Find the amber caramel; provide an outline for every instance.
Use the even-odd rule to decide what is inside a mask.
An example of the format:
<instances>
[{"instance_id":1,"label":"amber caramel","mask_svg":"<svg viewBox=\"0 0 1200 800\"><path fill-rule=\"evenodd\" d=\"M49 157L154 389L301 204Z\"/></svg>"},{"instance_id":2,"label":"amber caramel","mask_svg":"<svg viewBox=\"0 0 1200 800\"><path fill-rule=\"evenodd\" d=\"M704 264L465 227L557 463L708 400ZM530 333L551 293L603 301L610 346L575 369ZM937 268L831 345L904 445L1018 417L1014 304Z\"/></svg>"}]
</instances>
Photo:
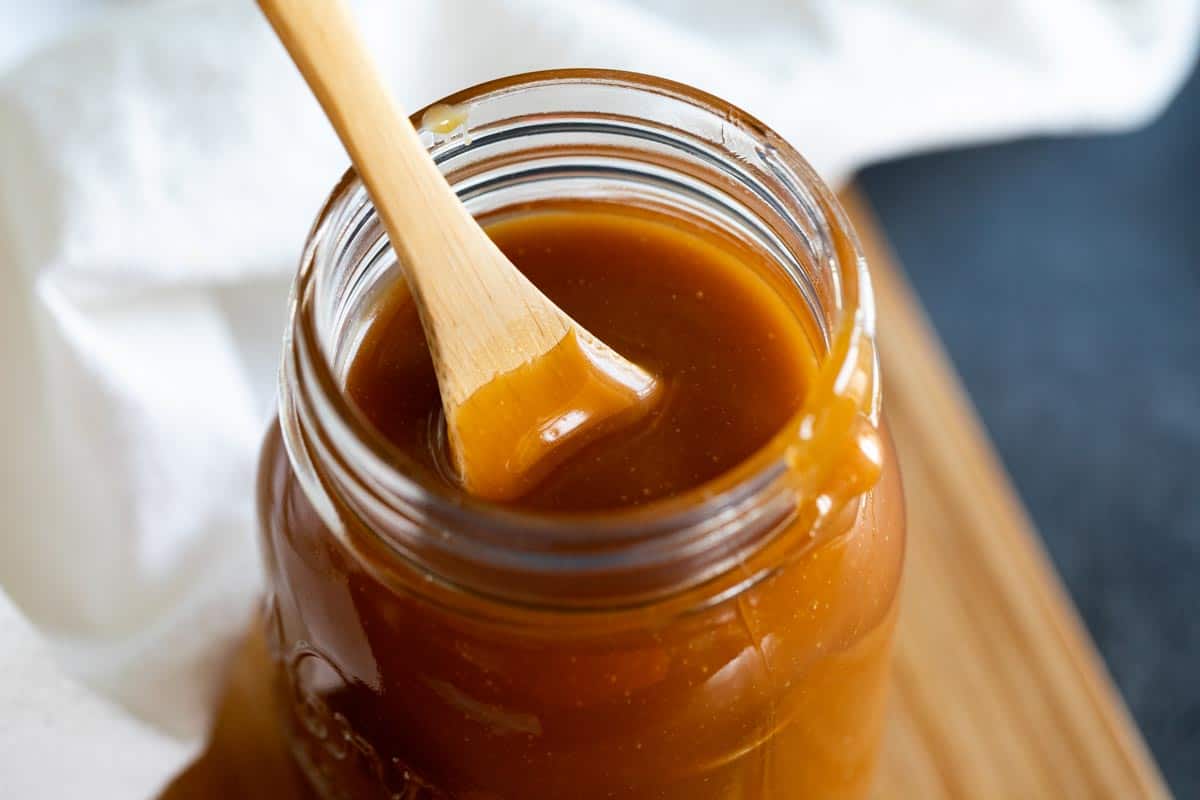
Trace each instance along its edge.
<instances>
[{"instance_id":1,"label":"amber caramel","mask_svg":"<svg viewBox=\"0 0 1200 800\"><path fill-rule=\"evenodd\" d=\"M804 435L801 410L814 401L825 346L801 295L759 249L676 215L576 203L513 209L487 229L509 257L572 318L662 381L662 395L647 415L612 435L597 438L553 468L512 505L536 521L554 520L566 536L597 536L590 524L673 503L706 510L697 524L722 521L731 477L757 461L786 464L759 505L739 505L738 525L764 524L768 535L733 553L719 573L681 576L678 588L648 596L640 573L630 572L626 594L579 598L597 576L566 573L558 583L533 586L517 581L503 597L467 557L425 562L423 544L465 543L488 518L458 484L444 442L437 385L415 310L401 282L383 292L345 378L345 393L375 451L449 510L430 523L415 500L410 524L388 530L333 489L329 507L319 514L275 432L267 440L262 461L261 504L280 705L298 760L324 797L425 800L860 800L867 795L879 740L904 536L900 481L886 433L863 452L828 467L837 484L824 498L868 490L847 507L837 528L817 536L789 490L818 472L787 445ZM824 443L875 435L844 398L834 398L809 433ZM333 465L318 465L313 474L332 487ZM616 551L612 569L629 567L632 557ZM514 552L535 539L515 531ZM470 531L439 521L462 518Z\"/></svg>"},{"instance_id":2,"label":"amber caramel","mask_svg":"<svg viewBox=\"0 0 1200 800\"><path fill-rule=\"evenodd\" d=\"M661 395L637 421L623 425L566 460L516 502L523 507L562 511L610 509L648 502L684 491L728 470L762 446L797 411L817 365L807 329L782 300L720 241L633 210L584 206L585 210L541 211L490 224L487 231L511 260L545 293L585 327L656 377ZM450 491L458 487L445 468L449 460L436 436L442 428L435 376L415 307L402 283L383 302L350 370L346 389L357 406L388 439L427 466L441 465ZM509 427L531 427L488 401L486 387L474 412L482 421Z\"/></svg>"}]
</instances>

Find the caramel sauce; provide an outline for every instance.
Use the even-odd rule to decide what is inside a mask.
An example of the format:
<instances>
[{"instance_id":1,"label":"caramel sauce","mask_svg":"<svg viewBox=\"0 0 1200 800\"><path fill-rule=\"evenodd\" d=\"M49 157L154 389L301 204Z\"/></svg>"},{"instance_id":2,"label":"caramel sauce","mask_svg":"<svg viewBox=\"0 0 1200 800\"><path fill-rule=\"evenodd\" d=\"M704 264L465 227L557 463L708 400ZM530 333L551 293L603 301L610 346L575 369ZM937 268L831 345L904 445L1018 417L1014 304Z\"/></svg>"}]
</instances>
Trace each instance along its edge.
<instances>
[{"instance_id":1,"label":"caramel sauce","mask_svg":"<svg viewBox=\"0 0 1200 800\"><path fill-rule=\"evenodd\" d=\"M615 437L651 411L659 395L659 385L652 376L628 364L610 358L583 333L572 328L556 346L534 360L481 386L458 408L448 429L452 454L463 484L471 494L493 500L509 500L521 497L546 476L589 443L605 436Z\"/></svg>"},{"instance_id":2,"label":"caramel sauce","mask_svg":"<svg viewBox=\"0 0 1200 800\"><path fill-rule=\"evenodd\" d=\"M421 118L421 128L443 135L447 135L466 125L469 114L467 107L438 103L426 109Z\"/></svg>"},{"instance_id":3,"label":"caramel sauce","mask_svg":"<svg viewBox=\"0 0 1200 800\"><path fill-rule=\"evenodd\" d=\"M556 211L539 211L492 223L486 229L504 252L543 292L588 330L656 377L659 386L631 402L626 384L598 371L584 344L571 336L532 368L500 377L476 392L460 410L456 426L466 438L457 449L474 461L466 473L483 476L490 496L510 497L517 506L556 511L596 511L640 504L682 493L731 469L767 442L800 407L818 362L805 325L746 262L757 257L727 241L646 213L607 204ZM385 297L348 373L346 391L371 423L408 456L443 476L443 490L461 491L445 450L436 381L415 306L402 283ZM544 398L538 403L518 402L516 396Z\"/></svg>"},{"instance_id":4,"label":"caramel sauce","mask_svg":"<svg viewBox=\"0 0 1200 800\"><path fill-rule=\"evenodd\" d=\"M771 538L724 573L652 601L590 608L550 599L514 603L454 582L470 573L440 575L381 545L387 535L331 493L341 532L331 531L303 488L275 429L264 446L260 486L271 639L281 716L297 759L321 796L367 800L863 800L868 794L879 744L904 545L904 508L890 440L857 412L873 388L853 371L840 390L819 369L818 333L800 294L757 249L677 216L609 205L566 202L517 210L487 227L507 255L566 312L661 383L661 394L643 416L583 444L511 503L522 509L588 517L661 501L702 501L738 479L766 452L786 453L795 508L774 518ZM466 499L449 459L435 375L413 303L402 283L383 292L344 380L351 403L388 443L395 467L443 497ZM813 519L828 507L846 509L834 535L814 536ZM561 592L580 592L581 575L566 574ZM834 338L830 352L851 353L849 340ZM424 532L430 541L464 532L440 529ZM482 422L503 416L481 405ZM860 348L854 357L868 364L873 354Z\"/></svg>"}]
</instances>

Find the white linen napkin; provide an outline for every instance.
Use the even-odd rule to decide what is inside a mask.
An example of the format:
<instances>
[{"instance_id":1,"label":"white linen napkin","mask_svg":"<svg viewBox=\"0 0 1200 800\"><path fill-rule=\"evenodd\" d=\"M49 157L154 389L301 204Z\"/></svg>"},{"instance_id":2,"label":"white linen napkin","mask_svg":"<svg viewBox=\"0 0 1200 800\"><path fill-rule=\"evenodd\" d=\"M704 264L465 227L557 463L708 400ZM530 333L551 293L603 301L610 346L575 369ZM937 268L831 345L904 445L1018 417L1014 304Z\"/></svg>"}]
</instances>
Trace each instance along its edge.
<instances>
[{"instance_id":1,"label":"white linen napkin","mask_svg":"<svg viewBox=\"0 0 1200 800\"><path fill-rule=\"evenodd\" d=\"M347 161L302 83L250 0L105 4L57 0L12 29L54 39L0 74L0 443L0 798L149 798L195 754L204 737L223 662L246 626L260 587L254 527L253 474L258 445L269 419L287 288L308 226ZM586 65L632 69L686 81L732 100L779 130L836 183L869 160L935 146L1035 132L1123 128L1141 123L1163 107L1192 64L1200 14L1193 0L791 0L600 0L580 4L547 0L364 0L356 4L374 50L409 109L482 79L533 69ZM6 42L0 31L0 56L12 60L30 41ZM85 27L49 35L53 22L85 17ZM32 5L16 0L0 19L15 19Z\"/></svg>"}]
</instances>

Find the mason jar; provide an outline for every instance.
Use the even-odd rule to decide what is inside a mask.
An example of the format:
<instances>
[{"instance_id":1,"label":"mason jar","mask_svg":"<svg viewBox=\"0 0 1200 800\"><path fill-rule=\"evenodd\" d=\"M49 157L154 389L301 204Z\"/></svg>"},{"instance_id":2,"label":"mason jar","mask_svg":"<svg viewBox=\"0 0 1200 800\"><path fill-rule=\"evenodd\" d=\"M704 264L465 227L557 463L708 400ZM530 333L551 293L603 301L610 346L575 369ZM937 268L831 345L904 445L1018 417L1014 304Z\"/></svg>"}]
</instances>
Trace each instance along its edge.
<instances>
[{"instance_id":1,"label":"mason jar","mask_svg":"<svg viewBox=\"0 0 1200 800\"><path fill-rule=\"evenodd\" d=\"M423 141L470 211L483 222L547 200L600 200L649 208L678 222L735 237L762 254L761 275L819 342L819 373L793 417L746 462L713 484L640 507L564 516L540 514L446 496L408 472L343 391L349 366L384 293L403 278L361 181L350 171L335 189L313 226L294 286L280 378L278 420L263 445L259 492L270 642L279 715L297 762L321 797L474 800L824 800L866 796L879 746L905 539L903 502L896 462L882 418L872 293L863 255L839 203L792 147L747 113L693 88L633 73L585 70L526 74L469 88L412 117Z\"/></svg>"}]
</instances>

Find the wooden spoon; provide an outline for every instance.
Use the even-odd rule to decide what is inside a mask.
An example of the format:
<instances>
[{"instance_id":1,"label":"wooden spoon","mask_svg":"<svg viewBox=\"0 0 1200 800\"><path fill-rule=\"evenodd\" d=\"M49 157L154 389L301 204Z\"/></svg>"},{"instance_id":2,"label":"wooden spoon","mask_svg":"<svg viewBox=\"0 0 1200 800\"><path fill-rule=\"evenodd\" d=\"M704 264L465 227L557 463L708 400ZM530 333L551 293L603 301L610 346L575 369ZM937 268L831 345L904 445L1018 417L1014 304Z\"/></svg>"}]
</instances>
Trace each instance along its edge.
<instances>
[{"instance_id":1,"label":"wooden spoon","mask_svg":"<svg viewBox=\"0 0 1200 800\"><path fill-rule=\"evenodd\" d=\"M528 281L490 240L457 197L431 159L411 124L384 86L341 0L258 0L260 6L325 111L374 202L407 277L429 342L443 403L451 452L468 491L490 500L518 498L561 461L590 441L647 413L659 388L653 377L615 352L578 325Z\"/></svg>"}]
</instances>

